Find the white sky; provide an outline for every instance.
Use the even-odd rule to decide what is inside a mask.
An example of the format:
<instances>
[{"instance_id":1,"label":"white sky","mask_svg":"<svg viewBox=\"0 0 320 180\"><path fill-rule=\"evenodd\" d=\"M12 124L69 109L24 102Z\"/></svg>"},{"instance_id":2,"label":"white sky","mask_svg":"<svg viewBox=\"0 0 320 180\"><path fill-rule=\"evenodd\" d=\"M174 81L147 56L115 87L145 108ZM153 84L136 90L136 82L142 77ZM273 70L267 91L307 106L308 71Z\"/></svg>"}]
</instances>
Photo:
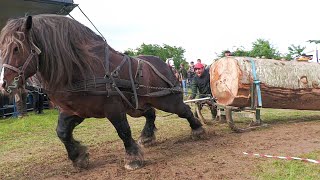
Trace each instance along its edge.
<instances>
[{"instance_id":1,"label":"white sky","mask_svg":"<svg viewBox=\"0 0 320 180\"><path fill-rule=\"evenodd\" d=\"M252 44L256 39L261 38L268 40L282 53L286 53L288 48L291 44L307 46L309 50L315 49L315 45L304 42L311 39L319 40L320 33L319 24L320 4L319 0L250 0L110 0L106 1L98 0L74 0L91 20L107 40L109 45L115 49L122 52L127 49L134 49L138 47L143 43L176 46L180 46L186 50L185 57L188 62L195 61L199 58L205 63L209 64L216 56L216 54L226 49L233 50L237 47L242 46L249 50ZM74 18L92 29L94 29L81 13L77 7L71 14Z\"/></svg>"}]
</instances>

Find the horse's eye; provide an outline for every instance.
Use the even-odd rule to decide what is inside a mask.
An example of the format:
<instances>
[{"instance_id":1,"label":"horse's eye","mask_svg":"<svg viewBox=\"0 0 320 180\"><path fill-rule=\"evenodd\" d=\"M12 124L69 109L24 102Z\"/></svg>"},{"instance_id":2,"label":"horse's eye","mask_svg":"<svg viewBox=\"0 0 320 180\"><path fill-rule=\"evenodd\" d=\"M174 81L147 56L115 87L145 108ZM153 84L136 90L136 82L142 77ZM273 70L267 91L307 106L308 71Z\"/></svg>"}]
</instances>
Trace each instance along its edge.
<instances>
[{"instance_id":1,"label":"horse's eye","mask_svg":"<svg viewBox=\"0 0 320 180\"><path fill-rule=\"evenodd\" d=\"M13 50L14 53L17 53L18 51L18 47L15 47Z\"/></svg>"}]
</instances>

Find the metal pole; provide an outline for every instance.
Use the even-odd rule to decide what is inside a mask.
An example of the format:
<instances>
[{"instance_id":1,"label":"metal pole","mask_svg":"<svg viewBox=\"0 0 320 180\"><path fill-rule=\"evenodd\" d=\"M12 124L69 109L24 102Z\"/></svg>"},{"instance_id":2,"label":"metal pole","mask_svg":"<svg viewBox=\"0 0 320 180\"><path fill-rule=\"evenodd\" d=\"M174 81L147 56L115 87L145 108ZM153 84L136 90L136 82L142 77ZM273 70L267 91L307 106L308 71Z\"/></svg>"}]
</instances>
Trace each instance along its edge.
<instances>
[{"instance_id":1,"label":"metal pole","mask_svg":"<svg viewBox=\"0 0 320 180\"><path fill-rule=\"evenodd\" d=\"M198 101L202 101L212 99L209 97L204 97L206 98L193 99L184 101L184 103L194 102Z\"/></svg>"}]
</instances>

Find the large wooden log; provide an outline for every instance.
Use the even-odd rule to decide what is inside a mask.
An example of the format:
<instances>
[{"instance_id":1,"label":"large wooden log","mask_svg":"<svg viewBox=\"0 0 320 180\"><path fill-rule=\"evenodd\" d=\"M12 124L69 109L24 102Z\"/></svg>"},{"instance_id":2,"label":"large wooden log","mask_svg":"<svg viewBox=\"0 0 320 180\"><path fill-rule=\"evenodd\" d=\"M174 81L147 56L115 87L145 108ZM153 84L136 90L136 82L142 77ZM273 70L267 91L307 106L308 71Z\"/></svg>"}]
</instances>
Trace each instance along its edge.
<instances>
[{"instance_id":1,"label":"large wooden log","mask_svg":"<svg viewBox=\"0 0 320 180\"><path fill-rule=\"evenodd\" d=\"M253 73L251 60L253 60L257 77L260 81L262 101L262 107L268 108L287 109L316 110L320 110L320 66L318 63L314 63L290 61L284 61L268 59L260 59L240 57L225 57L213 63L210 68L210 83L212 95L217 98L217 102L220 104L238 107L251 107L251 93L250 89L253 83Z\"/></svg>"}]
</instances>

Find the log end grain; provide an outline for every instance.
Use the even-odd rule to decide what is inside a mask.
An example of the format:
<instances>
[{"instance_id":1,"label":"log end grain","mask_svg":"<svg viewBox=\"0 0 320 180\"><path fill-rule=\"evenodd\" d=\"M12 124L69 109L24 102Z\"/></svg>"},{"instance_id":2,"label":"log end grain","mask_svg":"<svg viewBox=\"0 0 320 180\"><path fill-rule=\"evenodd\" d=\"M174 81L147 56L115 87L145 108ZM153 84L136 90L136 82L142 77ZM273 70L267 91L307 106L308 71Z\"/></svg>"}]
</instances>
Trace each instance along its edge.
<instances>
[{"instance_id":1,"label":"log end grain","mask_svg":"<svg viewBox=\"0 0 320 180\"><path fill-rule=\"evenodd\" d=\"M230 57L226 57L221 59L220 59L211 65L210 70L210 81L211 91L212 95L216 98L218 103L224 105L231 105L238 93L239 85L239 79L241 76L241 72L238 65L237 61L234 58Z\"/></svg>"}]
</instances>

